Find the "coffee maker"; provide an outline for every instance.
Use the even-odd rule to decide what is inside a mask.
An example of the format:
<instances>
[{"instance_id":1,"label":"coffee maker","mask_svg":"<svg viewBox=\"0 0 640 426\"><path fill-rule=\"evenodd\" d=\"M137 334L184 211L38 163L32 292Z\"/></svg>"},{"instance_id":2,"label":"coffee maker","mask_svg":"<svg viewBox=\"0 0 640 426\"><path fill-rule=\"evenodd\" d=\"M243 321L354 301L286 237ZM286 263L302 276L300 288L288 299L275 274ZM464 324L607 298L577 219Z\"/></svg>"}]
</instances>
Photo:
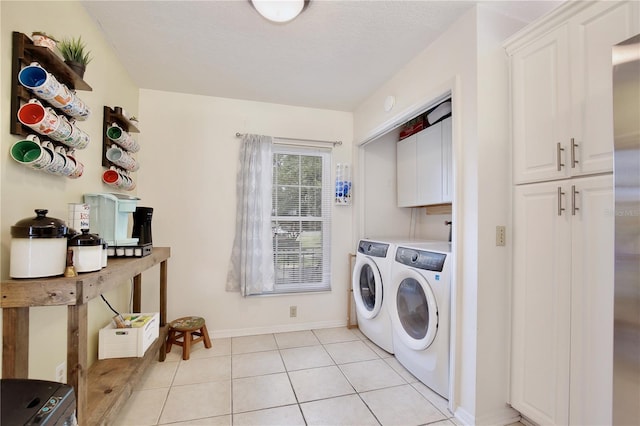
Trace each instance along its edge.
<instances>
[{"instance_id":1,"label":"coffee maker","mask_svg":"<svg viewBox=\"0 0 640 426\"><path fill-rule=\"evenodd\" d=\"M153 212L153 208L149 207L137 207L133 215L133 221L132 238L138 238L138 244L141 245L152 244L152 235L151 224Z\"/></svg>"},{"instance_id":2,"label":"coffee maker","mask_svg":"<svg viewBox=\"0 0 640 426\"><path fill-rule=\"evenodd\" d=\"M139 243L137 238L131 238L127 237L129 218L130 213L135 211L139 198L123 194L111 193L97 193L95 194L84 194L84 202L90 205L90 225L92 230L100 235L107 242L110 247L123 246L134 246Z\"/></svg>"}]
</instances>

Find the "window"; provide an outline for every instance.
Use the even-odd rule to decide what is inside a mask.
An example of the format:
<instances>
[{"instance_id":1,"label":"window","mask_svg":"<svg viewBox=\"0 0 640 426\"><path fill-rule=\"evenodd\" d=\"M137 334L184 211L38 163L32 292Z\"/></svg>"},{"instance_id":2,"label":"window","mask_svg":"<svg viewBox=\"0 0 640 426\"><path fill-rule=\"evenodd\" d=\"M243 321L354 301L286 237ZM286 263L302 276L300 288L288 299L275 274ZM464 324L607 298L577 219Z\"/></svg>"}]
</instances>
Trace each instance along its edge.
<instances>
[{"instance_id":1,"label":"window","mask_svg":"<svg viewBox=\"0 0 640 426\"><path fill-rule=\"evenodd\" d=\"M331 206L332 194L329 151L316 148L308 148L274 145L273 150L272 232L275 276L274 293L317 291L330 290L330 264Z\"/></svg>"}]
</instances>

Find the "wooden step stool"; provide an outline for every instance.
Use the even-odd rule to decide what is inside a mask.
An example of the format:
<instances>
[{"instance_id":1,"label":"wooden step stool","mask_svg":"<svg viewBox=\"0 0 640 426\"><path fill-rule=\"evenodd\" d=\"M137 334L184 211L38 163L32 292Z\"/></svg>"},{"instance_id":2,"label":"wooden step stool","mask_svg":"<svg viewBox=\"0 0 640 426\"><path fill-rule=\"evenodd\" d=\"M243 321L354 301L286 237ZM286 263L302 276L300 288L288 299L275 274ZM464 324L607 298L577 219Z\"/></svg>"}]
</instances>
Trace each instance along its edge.
<instances>
[{"instance_id":1,"label":"wooden step stool","mask_svg":"<svg viewBox=\"0 0 640 426\"><path fill-rule=\"evenodd\" d=\"M170 323L166 345L166 353L169 353L173 344L182 346L183 350L183 360L189 360L191 345L200 341L204 341L205 348L211 348L212 346L206 327L204 318L193 316L179 318ZM194 338L195 335L199 337Z\"/></svg>"}]
</instances>

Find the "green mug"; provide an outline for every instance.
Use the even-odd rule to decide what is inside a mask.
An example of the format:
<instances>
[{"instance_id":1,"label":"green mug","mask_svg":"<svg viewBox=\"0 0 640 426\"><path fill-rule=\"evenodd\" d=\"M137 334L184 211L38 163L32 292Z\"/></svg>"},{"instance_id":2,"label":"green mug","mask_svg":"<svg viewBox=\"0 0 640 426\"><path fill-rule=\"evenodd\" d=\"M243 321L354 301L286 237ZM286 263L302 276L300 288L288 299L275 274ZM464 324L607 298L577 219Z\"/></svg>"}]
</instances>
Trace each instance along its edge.
<instances>
[{"instance_id":1,"label":"green mug","mask_svg":"<svg viewBox=\"0 0 640 426\"><path fill-rule=\"evenodd\" d=\"M36 135L30 134L24 139L15 142L11 148L11 156L17 162L35 169L44 169L51 163L52 159L51 153L47 150L43 148L38 137Z\"/></svg>"}]
</instances>

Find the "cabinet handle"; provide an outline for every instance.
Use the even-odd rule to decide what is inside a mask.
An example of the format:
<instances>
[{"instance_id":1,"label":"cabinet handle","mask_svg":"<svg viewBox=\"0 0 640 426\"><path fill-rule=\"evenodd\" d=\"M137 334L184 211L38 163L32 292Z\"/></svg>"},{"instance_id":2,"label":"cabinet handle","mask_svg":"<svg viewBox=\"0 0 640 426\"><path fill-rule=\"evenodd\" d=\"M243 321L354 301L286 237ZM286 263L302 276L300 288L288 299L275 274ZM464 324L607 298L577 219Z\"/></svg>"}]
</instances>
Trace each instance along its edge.
<instances>
[{"instance_id":1,"label":"cabinet handle","mask_svg":"<svg viewBox=\"0 0 640 426\"><path fill-rule=\"evenodd\" d=\"M557 171L561 171L563 166L566 164L562 163L562 157L561 152L565 149L561 147L561 143L559 141L557 144Z\"/></svg>"},{"instance_id":2,"label":"cabinet handle","mask_svg":"<svg viewBox=\"0 0 640 426\"><path fill-rule=\"evenodd\" d=\"M575 185L572 185L571 192L572 190L572 215L574 216L576 215L576 211L580 210L579 209L576 205L576 194L579 194L580 192L576 190Z\"/></svg>"},{"instance_id":3,"label":"cabinet handle","mask_svg":"<svg viewBox=\"0 0 640 426\"><path fill-rule=\"evenodd\" d=\"M576 143L574 138L571 138L571 167L574 168L577 166L575 165L579 163L579 162L576 158L576 147L580 146Z\"/></svg>"},{"instance_id":4,"label":"cabinet handle","mask_svg":"<svg viewBox=\"0 0 640 426\"><path fill-rule=\"evenodd\" d=\"M566 209L562 207L562 196L566 193L562 192L562 187L558 187L557 190L557 204L558 208L557 213L558 216L561 216L563 211Z\"/></svg>"}]
</instances>

